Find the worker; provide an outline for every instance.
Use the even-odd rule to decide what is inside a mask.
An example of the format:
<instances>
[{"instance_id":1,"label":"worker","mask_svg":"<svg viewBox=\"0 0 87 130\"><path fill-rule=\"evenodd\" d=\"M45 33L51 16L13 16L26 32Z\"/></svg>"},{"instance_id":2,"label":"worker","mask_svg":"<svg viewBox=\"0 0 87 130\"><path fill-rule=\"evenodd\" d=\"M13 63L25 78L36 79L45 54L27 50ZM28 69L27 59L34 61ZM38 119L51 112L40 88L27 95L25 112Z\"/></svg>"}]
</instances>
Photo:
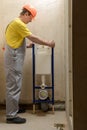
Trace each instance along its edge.
<instances>
[{"instance_id":1,"label":"worker","mask_svg":"<svg viewBox=\"0 0 87 130\"><path fill-rule=\"evenodd\" d=\"M19 17L16 18L10 22L6 28L5 35L6 39L5 56L5 63L6 81L6 122L9 123L18 123L16 124L25 123L26 121L26 119L21 117L17 114L19 110L19 100L21 92L22 83L23 67L25 54L26 46L26 38L30 40L32 43L42 45L48 46L53 48L54 46L55 48L55 44L54 40L48 41L44 40L41 38L33 34L32 33L28 28L26 24L27 24L33 20L36 16L37 12L35 8L31 5L27 4L28 5L24 5L20 14ZM31 47L32 45L33 44L28 44L27 47Z\"/></svg>"}]
</instances>

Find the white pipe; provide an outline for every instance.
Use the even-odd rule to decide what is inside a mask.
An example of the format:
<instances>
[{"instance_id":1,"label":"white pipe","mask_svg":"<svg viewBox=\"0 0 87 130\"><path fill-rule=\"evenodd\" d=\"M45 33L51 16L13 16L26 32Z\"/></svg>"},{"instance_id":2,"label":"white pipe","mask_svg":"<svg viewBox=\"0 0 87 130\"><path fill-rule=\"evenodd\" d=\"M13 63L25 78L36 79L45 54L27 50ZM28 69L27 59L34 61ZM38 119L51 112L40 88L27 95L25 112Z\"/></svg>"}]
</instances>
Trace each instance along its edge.
<instances>
[{"instance_id":1,"label":"white pipe","mask_svg":"<svg viewBox=\"0 0 87 130\"><path fill-rule=\"evenodd\" d=\"M44 89L46 85L45 82L45 75L42 75L41 77L42 85L41 83L41 88Z\"/></svg>"},{"instance_id":2,"label":"white pipe","mask_svg":"<svg viewBox=\"0 0 87 130\"><path fill-rule=\"evenodd\" d=\"M45 84L45 75L43 75L41 76L42 84Z\"/></svg>"}]
</instances>

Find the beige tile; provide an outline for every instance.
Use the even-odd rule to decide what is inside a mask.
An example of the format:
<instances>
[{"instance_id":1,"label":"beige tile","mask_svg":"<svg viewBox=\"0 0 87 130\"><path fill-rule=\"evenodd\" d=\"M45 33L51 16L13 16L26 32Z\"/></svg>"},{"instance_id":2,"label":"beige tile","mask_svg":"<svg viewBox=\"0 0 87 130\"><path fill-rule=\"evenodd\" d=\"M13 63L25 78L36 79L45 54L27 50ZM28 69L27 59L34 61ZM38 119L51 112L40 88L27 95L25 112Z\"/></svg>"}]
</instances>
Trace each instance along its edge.
<instances>
[{"instance_id":1,"label":"beige tile","mask_svg":"<svg viewBox=\"0 0 87 130\"><path fill-rule=\"evenodd\" d=\"M28 121L24 124L7 124L5 121L5 111L3 110L1 111L0 112L0 130L57 130L56 126L55 128L54 125L56 123L61 123L65 124L65 126L64 130L68 130L68 127L66 117L66 112L64 111L55 111L54 115L51 111L45 113L40 111L36 111L36 112L34 115L32 111L26 111L26 113L22 114L20 114L21 117L25 117L27 120Z\"/></svg>"}]
</instances>

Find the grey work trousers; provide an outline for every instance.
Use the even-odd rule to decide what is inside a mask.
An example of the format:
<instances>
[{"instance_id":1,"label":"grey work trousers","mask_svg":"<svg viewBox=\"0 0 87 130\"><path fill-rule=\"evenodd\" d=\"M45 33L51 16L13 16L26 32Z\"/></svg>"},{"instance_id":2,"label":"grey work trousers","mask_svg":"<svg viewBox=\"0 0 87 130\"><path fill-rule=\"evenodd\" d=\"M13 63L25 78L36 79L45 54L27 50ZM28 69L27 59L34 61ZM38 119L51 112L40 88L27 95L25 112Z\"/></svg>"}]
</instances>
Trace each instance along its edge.
<instances>
[{"instance_id":1,"label":"grey work trousers","mask_svg":"<svg viewBox=\"0 0 87 130\"><path fill-rule=\"evenodd\" d=\"M17 116L17 114L19 107L19 100L21 91L22 83L22 79L23 67L25 52L25 39L23 44L20 48L16 49L13 49L7 45L6 44L5 57L5 64L6 80L6 117L9 118L13 118Z\"/></svg>"}]
</instances>

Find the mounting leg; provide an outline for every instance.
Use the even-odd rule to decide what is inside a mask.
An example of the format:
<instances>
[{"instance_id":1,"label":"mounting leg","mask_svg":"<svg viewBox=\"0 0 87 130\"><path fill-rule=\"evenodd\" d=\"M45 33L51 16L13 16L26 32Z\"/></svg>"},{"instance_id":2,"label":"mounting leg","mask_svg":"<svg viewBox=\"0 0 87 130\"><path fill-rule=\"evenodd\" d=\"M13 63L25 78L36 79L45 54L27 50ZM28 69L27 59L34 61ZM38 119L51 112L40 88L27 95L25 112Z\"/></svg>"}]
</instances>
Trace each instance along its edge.
<instances>
[{"instance_id":1,"label":"mounting leg","mask_svg":"<svg viewBox=\"0 0 87 130\"><path fill-rule=\"evenodd\" d=\"M52 105L52 111L54 115L54 105Z\"/></svg>"},{"instance_id":2,"label":"mounting leg","mask_svg":"<svg viewBox=\"0 0 87 130\"><path fill-rule=\"evenodd\" d=\"M33 115L35 112L35 104L33 104Z\"/></svg>"}]
</instances>

